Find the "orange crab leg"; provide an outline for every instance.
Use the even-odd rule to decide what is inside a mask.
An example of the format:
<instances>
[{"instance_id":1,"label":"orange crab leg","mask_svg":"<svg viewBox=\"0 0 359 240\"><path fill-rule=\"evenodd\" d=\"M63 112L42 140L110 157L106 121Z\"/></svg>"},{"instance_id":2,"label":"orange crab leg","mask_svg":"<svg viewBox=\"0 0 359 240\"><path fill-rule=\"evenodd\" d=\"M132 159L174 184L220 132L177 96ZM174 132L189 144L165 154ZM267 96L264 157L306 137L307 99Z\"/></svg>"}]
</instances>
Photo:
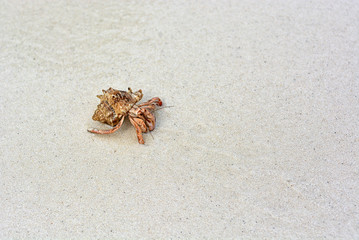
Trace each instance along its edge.
<instances>
[{"instance_id":1,"label":"orange crab leg","mask_svg":"<svg viewBox=\"0 0 359 240\"><path fill-rule=\"evenodd\" d=\"M161 98L155 97L146 102L139 105L137 106L142 107L143 107L147 106L152 105L162 106L162 101L159 99Z\"/></svg>"},{"instance_id":2,"label":"orange crab leg","mask_svg":"<svg viewBox=\"0 0 359 240\"><path fill-rule=\"evenodd\" d=\"M134 117L129 116L129 119L132 125L135 127L138 139L138 141L140 144L144 144L144 142L141 129L140 127L133 118Z\"/></svg>"},{"instance_id":3,"label":"orange crab leg","mask_svg":"<svg viewBox=\"0 0 359 240\"><path fill-rule=\"evenodd\" d=\"M107 130L99 130L94 128L90 128L86 131L93 133L98 134L110 134L118 130L122 125L125 118L123 115L120 121L116 126L111 129Z\"/></svg>"}]
</instances>

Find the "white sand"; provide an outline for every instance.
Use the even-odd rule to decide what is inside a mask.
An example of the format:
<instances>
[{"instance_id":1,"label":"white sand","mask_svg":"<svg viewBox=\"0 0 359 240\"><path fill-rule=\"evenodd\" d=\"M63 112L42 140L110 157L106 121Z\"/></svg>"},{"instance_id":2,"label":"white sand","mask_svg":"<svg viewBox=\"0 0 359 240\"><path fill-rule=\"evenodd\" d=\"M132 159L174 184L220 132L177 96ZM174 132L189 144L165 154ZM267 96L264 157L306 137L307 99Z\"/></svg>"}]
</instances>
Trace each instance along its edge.
<instances>
[{"instance_id":1,"label":"white sand","mask_svg":"<svg viewBox=\"0 0 359 240\"><path fill-rule=\"evenodd\" d=\"M67 238L178 238L300 238L359 239L359 5L357 1L190 1L179 3L175 1L59 1L7 1L0 3L0 108L1 132L0 238ZM146 145L138 145L134 129L127 120L123 127L113 135L99 136L88 133L87 127L106 128L102 124L92 121L91 117L99 101L95 96L111 86L118 89L143 89L145 100L158 95L167 106L175 106L156 112L157 126L151 135L145 134Z\"/></svg>"}]
</instances>

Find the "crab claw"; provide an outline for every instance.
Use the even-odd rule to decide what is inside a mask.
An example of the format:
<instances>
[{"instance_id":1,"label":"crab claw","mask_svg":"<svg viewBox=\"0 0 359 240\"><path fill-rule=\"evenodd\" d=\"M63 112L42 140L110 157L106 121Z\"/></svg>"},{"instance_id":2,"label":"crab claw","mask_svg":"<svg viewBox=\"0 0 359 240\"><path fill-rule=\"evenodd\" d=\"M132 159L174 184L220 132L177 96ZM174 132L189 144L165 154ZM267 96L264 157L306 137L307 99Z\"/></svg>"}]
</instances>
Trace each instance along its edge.
<instances>
[{"instance_id":1,"label":"crab claw","mask_svg":"<svg viewBox=\"0 0 359 240\"><path fill-rule=\"evenodd\" d=\"M132 125L135 127L137 135L138 141L140 144L144 144L144 140L142 134L141 128L131 116L129 116L129 119Z\"/></svg>"}]
</instances>

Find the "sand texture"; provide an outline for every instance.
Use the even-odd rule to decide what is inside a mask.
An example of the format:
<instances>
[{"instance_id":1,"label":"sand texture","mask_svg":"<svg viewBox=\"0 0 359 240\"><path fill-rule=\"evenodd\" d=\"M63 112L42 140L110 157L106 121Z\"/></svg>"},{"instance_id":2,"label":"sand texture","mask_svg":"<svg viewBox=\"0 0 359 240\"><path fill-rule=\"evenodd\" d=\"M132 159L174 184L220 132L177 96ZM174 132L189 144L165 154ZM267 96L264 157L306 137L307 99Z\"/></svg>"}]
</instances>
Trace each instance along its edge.
<instances>
[{"instance_id":1,"label":"sand texture","mask_svg":"<svg viewBox=\"0 0 359 240\"><path fill-rule=\"evenodd\" d=\"M0 239L56 239L183 238L310 239L359 239L359 1L280 1L99 1L2 0L0 4L0 217ZM152 134L144 134L145 145L138 145L135 130L127 119L119 131L111 135L93 135L85 130L90 127L109 128L90 119L100 100L95 96L110 87L125 90L129 87L143 90L145 100L159 96L168 108L156 111L157 125Z\"/></svg>"}]
</instances>

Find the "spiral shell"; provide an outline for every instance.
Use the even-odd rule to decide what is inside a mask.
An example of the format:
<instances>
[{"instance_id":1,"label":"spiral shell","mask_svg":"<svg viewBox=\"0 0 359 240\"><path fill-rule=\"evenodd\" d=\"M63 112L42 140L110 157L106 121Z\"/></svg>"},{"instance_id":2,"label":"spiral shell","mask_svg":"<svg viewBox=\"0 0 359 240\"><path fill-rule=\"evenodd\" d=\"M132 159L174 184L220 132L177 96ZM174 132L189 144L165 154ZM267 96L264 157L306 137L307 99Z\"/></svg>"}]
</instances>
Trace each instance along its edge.
<instances>
[{"instance_id":1,"label":"spiral shell","mask_svg":"<svg viewBox=\"0 0 359 240\"><path fill-rule=\"evenodd\" d=\"M127 92L113 89L114 88L110 88L106 91L102 89L103 95L96 95L101 101L92 117L93 120L102 122L112 126L114 126L118 124L122 116L126 116L131 108L139 101L141 100L143 95L141 89L133 93L130 87Z\"/></svg>"}]
</instances>

